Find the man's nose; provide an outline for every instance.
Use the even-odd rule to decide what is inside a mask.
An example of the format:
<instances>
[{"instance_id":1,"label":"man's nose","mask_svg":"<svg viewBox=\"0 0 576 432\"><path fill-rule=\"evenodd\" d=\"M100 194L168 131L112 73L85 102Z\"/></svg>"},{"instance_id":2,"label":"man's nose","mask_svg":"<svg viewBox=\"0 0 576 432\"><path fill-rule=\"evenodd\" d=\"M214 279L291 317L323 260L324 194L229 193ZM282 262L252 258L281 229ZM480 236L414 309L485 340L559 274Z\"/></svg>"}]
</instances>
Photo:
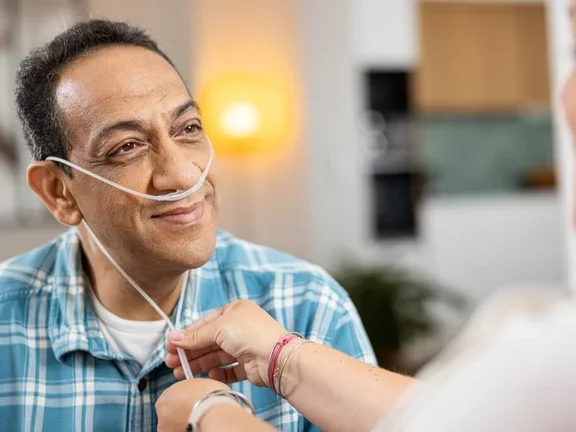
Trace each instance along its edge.
<instances>
[{"instance_id":1,"label":"man's nose","mask_svg":"<svg viewBox=\"0 0 576 432\"><path fill-rule=\"evenodd\" d=\"M195 161L189 151L184 151L185 144L175 143L170 137L163 140L156 155L156 159L152 179L152 186L157 192L168 193L180 190L187 190L194 186L201 176L201 170L198 165L198 161Z\"/></svg>"}]
</instances>

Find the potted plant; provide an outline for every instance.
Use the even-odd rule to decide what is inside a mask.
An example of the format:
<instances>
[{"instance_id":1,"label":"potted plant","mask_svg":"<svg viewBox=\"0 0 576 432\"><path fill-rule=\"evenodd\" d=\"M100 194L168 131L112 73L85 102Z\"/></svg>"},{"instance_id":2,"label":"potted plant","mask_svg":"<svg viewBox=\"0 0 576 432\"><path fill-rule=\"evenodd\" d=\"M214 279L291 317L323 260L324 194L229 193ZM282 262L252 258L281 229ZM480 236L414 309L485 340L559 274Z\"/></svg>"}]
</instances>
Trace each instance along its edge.
<instances>
[{"instance_id":1,"label":"potted plant","mask_svg":"<svg viewBox=\"0 0 576 432\"><path fill-rule=\"evenodd\" d=\"M375 267L347 266L335 277L349 294L360 315L381 367L413 375L418 367L405 362L403 354L406 347L417 340L434 337L439 329L439 322L430 309L433 303L440 302L458 311L462 310L466 304L462 297L418 276L407 270L394 266Z\"/></svg>"}]
</instances>

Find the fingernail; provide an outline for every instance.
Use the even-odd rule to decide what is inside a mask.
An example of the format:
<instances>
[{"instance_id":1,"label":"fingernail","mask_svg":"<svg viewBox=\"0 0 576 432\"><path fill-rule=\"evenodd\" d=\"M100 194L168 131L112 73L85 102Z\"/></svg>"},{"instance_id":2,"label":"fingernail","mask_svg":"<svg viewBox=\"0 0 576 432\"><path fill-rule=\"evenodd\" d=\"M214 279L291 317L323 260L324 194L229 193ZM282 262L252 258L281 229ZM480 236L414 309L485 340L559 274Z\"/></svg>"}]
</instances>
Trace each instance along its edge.
<instances>
[{"instance_id":1,"label":"fingernail","mask_svg":"<svg viewBox=\"0 0 576 432\"><path fill-rule=\"evenodd\" d=\"M183 340L184 338L184 332L181 330L174 330L176 331L172 331L168 332L168 339L171 341L175 342L179 342Z\"/></svg>"}]
</instances>

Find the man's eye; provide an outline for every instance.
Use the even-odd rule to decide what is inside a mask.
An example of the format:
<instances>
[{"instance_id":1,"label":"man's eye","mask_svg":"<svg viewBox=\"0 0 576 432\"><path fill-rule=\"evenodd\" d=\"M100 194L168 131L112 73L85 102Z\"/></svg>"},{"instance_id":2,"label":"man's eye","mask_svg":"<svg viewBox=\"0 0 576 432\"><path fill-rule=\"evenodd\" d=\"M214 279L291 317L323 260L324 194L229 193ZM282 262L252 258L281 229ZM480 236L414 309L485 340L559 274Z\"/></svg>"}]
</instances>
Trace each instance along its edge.
<instances>
[{"instance_id":1,"label":"man's eye","mask_svg":"<svg viewBox=\"0 0 576 432\"><path fill-rule=\"evenodd\" d=\"M118 153L126 153L130 152L135 149L138 145L137 143L133 142L129 142L123 145L118 149Z\"/></svg>"},{"instance_id":2,"label":"man's eye","mask_svg":"<svg viewBox=\"0 0 576 432\"><path fill-rule=\"evenodd\" d=\"M183 129L183 133L187 135L193 135L202 130L202 127L199 125L195 123L194 123L187 126Z\"/></svg>"},{"instance_id":3,"label":"man's eye","mask_svg":"<svg viewBox=\"0 0 576 432\"><path fill-rule=\"evenodd\" d=\"M128 142L127 142L109 154L109 157L112 157L122 155L127 155L133 153L137 148L141 146L138 142L132 141Z\"/></svg>"}]
</instances>

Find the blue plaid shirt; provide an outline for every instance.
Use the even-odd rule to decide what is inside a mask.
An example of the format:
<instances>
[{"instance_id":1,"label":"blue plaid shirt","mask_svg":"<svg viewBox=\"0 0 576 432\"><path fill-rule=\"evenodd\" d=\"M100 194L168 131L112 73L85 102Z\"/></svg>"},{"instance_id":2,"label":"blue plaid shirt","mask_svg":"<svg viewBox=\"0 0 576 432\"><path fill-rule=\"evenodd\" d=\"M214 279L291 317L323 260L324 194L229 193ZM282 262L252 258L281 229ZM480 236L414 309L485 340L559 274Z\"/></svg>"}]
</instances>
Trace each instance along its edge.
<instances>
[{"instance_id":1,"label":"blue plaid shirt","mask_svg":"<svg viewBox=\"0 0 576 432\"><path fill-rule=\"evenodd\" d=\"M0 264L0 431L96 432L155 431L157 422L154 405L161 393L176 381L164 363L166 354L163 340L143 367L130 357L114 351L103 337L87 292L88 286L81 264L81 246L76 231L74 228L45 246ZM184 328L205 314L236 299L252 299L289 330L300 332L307 338L336 348L366 362L375 363L374 355L356 311L344 290L320 268L270 249L245 242L221 231L218 235L216 251L208 263L196 271L187 288L181 319L174 325ZM232 385L234 389L247 395L253 403L260 418L277 428L286 431L305 431L318 430L284 400L278 399L271 390L243 382Z\"/></svg>"}]
</instances>

